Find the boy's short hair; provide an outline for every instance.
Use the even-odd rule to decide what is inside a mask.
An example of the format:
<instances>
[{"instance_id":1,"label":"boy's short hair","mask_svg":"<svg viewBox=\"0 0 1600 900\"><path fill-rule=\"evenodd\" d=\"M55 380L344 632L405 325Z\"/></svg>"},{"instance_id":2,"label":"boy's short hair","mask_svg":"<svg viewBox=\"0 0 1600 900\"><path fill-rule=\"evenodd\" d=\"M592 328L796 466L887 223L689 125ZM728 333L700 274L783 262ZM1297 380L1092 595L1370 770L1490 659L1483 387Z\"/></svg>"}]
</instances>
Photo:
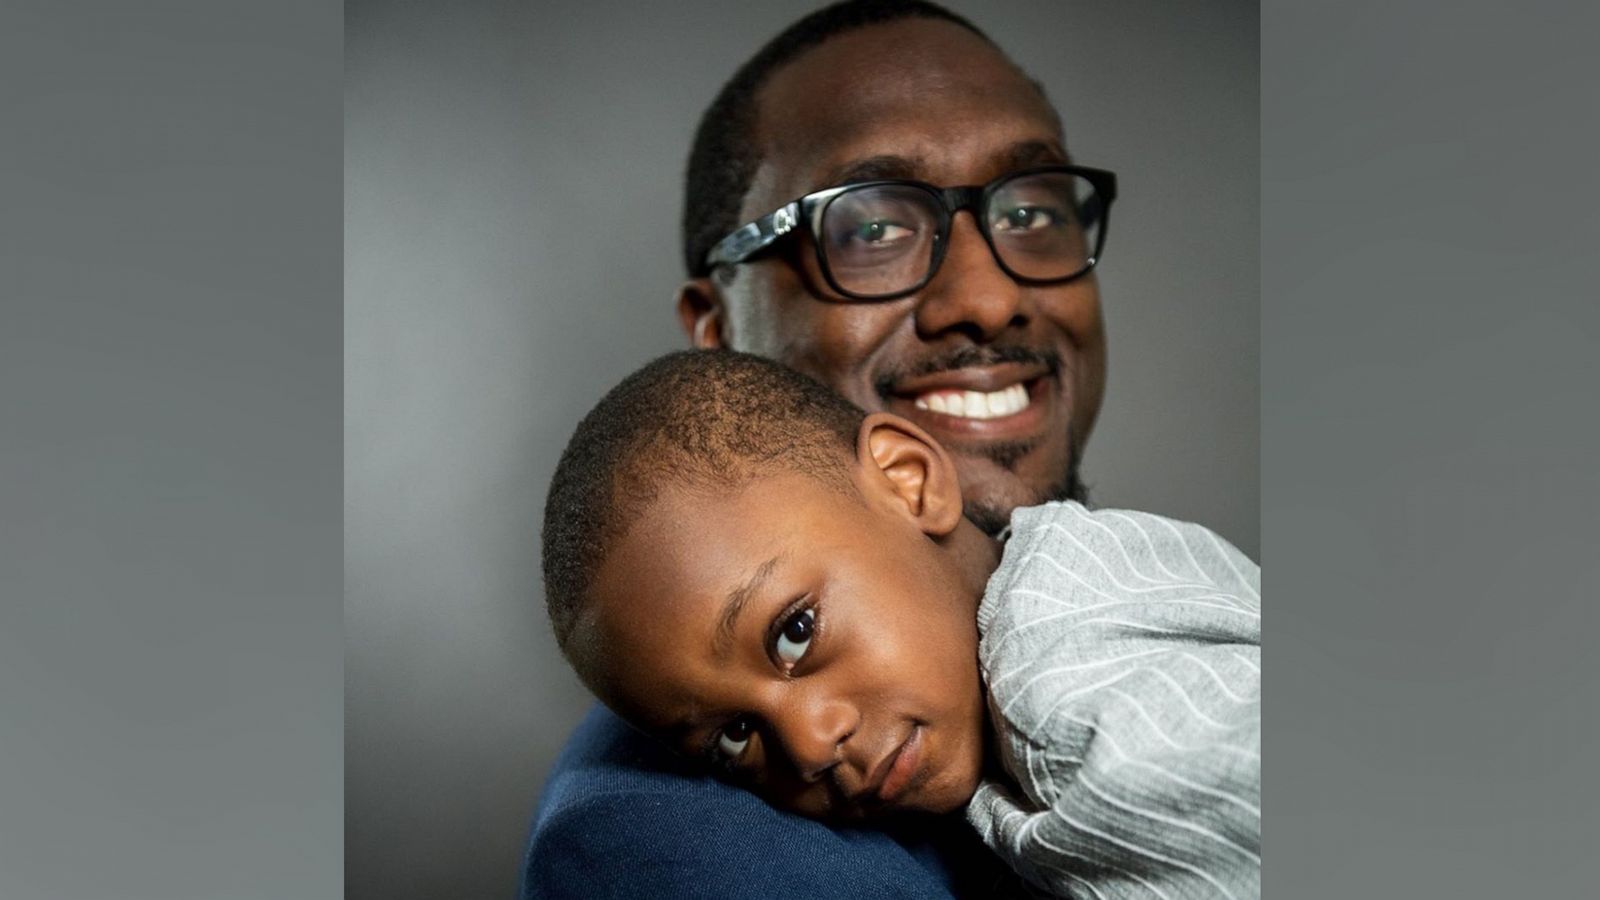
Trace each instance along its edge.
<instances>
[{"instance_id":1,"label":"boy's short hair","mask_svg":"<svg viewBox=\"0 0 1600 900\"><path fill-rule=\"evenodd\" d=\"M673 353L647 364L609 391L578 425L556 468L546 503L542 536L542 561L547 607L559 647L571 662L577 663L569 643L592 582L610 548L668 485L702 488L729 487L780 468L803 473L845 491L851 483L847 472L864 412L819 382L766 358L728 350L692 350Z\"/></svg>"}]
</instances>

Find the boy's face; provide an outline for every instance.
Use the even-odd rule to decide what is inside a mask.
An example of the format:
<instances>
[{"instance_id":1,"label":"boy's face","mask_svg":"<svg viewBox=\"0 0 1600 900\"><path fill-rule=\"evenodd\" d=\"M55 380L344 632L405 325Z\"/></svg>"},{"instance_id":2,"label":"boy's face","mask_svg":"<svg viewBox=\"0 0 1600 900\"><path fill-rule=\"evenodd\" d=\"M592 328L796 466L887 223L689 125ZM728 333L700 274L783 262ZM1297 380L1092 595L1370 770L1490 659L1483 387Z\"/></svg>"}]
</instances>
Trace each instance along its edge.
<instances>
[{"instance_id":1,"label":"boy's face","mask_svg":"<svg viewBox=\"0 0 1600 900\"><path fill-rule=\"evenodd\" d=\"M892 477L872 463L852 469L853 494L804 475L780 471L726 491L668 488L607 556L591 592L591 685L621 714L688 754L711 761L776 806L819 818L850 819L896 811L949 812L964 804L978 785L983 749L983 697L977 665L976 611L981 585L928 530L928 502L907 499L905 479ZM952 487L956 516L959 521L959 487Z\"/></svg>"}]
</instances>

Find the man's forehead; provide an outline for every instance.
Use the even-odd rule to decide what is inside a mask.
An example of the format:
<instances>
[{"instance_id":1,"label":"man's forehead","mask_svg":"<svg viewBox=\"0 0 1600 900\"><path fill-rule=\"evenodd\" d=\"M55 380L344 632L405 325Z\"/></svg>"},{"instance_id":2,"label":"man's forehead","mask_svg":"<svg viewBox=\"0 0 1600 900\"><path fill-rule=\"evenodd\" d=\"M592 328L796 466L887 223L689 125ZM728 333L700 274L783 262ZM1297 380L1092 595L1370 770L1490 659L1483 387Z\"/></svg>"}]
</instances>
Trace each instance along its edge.
<instances>
[{"instance_id":1,"label":"man's forehead","mask_svg":"<svg viewBox=\"0 0 1600 900\"><path fill-rule=\"evenodd\" d=\"M763 158L746 199L762 205L775 198L777 203L836 182L836 174L861 160L891 157L911 162L916 176L933 182L974 178L979 168L1000 166L1016 145L1059 141L1059 127L1054 113L1038 89L998 50L976 35L948 22L910 20L865 28L840 35L809 51L775 73L760 94L757 136Z\"/></svg>"}]
</instances>

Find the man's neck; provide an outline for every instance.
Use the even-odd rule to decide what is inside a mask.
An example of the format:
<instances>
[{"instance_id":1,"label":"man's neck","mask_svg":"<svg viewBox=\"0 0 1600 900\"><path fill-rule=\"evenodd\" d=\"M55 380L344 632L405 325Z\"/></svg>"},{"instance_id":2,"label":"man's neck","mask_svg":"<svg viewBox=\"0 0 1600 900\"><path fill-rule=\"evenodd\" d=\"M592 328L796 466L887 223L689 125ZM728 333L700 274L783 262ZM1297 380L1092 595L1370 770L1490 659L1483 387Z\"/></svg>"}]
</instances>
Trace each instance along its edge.
<instances>
[{"instance_id":1,"label":"man's neck","mask_svg":"<svg viewBox=\"0 0 1600 900\"><path fill-rule=\"evenodd\" d=\"M946 545L965 582L975 597L981 598L988 580L1000 563L1002 545L998 540L986 534L969 520L963 518L953 532L948 536Z\"/></svg>"}]
</instances>

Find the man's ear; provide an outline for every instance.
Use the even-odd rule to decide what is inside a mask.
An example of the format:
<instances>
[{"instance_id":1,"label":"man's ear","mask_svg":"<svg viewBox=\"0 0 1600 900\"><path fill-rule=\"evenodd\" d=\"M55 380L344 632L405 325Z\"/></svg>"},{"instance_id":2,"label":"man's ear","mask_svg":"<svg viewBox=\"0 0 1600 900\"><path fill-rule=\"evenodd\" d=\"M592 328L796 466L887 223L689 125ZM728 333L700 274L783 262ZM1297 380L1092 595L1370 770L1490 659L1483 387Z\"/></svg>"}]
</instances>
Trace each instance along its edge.
<instances>
[{"instance_id":1,"label":"man's ear","mask_svg":"<svg viewBox=\"0 0 1600 900\"><path fill-rule=\"evenodd\" d=\"M727 346L724 337L725 307L709 276L689 280L678 289L676 301L678 318L685 333L689 338L692 347L699 349L719 349Z\"/></svg>"},{"instance_id":2,"label":"man's ear","mask_svg":"<svg viewBox=\"0 0 1600 900\"><path fill-rule=\"evenodd\" d=\"M960 484L953 462L945 450L921 428L904 418L888 413L872 413L865 418L858 434L857 459L869 482L882 489L890 500L899 504L914 518L925 533L933 537L942 537L954 531L961 519L963 509Z\"/></svg>"}]
</instances>

